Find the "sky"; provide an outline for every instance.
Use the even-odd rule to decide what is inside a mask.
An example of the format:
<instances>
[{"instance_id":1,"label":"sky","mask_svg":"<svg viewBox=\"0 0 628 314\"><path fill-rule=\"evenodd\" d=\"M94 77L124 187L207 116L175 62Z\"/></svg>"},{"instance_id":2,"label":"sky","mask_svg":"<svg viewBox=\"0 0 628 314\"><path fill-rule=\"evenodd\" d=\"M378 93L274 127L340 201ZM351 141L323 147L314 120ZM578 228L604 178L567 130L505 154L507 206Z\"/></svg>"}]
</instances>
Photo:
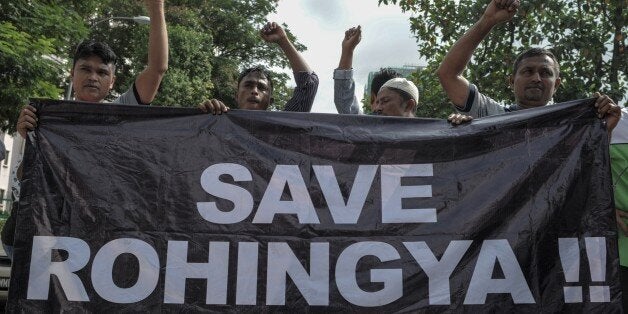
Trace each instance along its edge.
<instances>
[{"instance_id":1,"label":"sky","mask_svg":"<svg viewBox=\"0 0 628 314\"><path fill-rule=\"evenodd\" d=\"M307 51L302 53L306 61L319 77L320 83L313 107L311 112L337 113L333 100L333 70L337 68L341 52L341 45L345 30L361 24L362 40L354 51L353 66L358 100L362 99L364 87L369 72L378 70L382 67L400 67L406 65L424 65L419 60L416 40L410 31L409 13L402 13L400 7L393 5L378 6L378 0L280 0L276 12L268 16L268 20L280 23L286 23L291 32L297 37L298 41L307 47ZM294 87L294 79L289 84ZM288 68L286 73L292 73Z\"/></svg>"}]
</instances>

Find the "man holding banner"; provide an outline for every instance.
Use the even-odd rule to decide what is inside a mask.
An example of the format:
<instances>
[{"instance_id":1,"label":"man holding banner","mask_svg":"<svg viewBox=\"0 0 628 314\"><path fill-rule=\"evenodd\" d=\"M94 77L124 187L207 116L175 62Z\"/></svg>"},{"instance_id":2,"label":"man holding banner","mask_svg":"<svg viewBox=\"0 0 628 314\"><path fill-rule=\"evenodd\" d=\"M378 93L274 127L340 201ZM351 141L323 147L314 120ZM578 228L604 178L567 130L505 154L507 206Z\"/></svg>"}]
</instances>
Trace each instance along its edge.
<instances>
[{"instance_id":1,"label":"man holding banner","mask_svg":"<svg viewBox=\"0 0 628 314\"><path fill-rule=\"evenodd\" d=\"M491 0L483 15L452 47L442 62L437 72L441 85L459 113L450 115L449 120L455 124L470 120L470 119L548 105L552 102L552 98L561 83L558 60L549 50L538 48L532 48L519 55L515 61L513 74L509 80L515 95L516 103L509 105L503 105L479 92L477 86L471 84L462 75L475 50L495 25L512 20L520 4L519 0ZM606 118L608 129L612 130L619 120L620 114L620 109L610 97L597 93L593 96L597 98L595 105L600 118Z\"/></svg>"},{"instance_id":2,"label":"man holding banner","mask_svg":"<svg viewBox=\"0 0 628 314\"><path fill-rule=\"evenodd\" d=\"M71 75L75 96L75 100L91 102L103 102L113 87L116 78L115 72L117 57L111 48L105 43L87 40L79 44L74 55ZM129 90L118 97L112 102L127 104L149 104L154 100L163 77L168 67L168 39L164 11L164 0L144 0L150 17L150 25L148 57L148 63L146 67L137 77ZM32 106L28 105L21 110L17 124L17 130L22 137L26 138L26 132L34 129L37 125L37 118L36 109Z\"/></svg>"},{"instance_id":3,"label":"man holding banner","mask_svg":"<svg viewBox=\"0 0 628 314\"><path fill-rule=\"evenodd\" d=\"M115 73L117 57L113 50L105 43L92 40L85 40L77 46L73 59L73 65L71 76L76 100L80 101L100 103L104 101L113 87L116 78ZM150 25L148 59L148 63L146 67L138 76L129 90L118 97L112 102L126 104L149 104L154 100L163 77L168 67L168 38L165 20L164 0L144 0L150 17ZM27 137L27 132L35 129L38 124L38 117L36 108L28 104L21 110L16 127L18 132L23 138ZM16 220L12 216L3 227L4 233L3 240L10 243L5 243L8 252L12 251L12 232Z\"/></svg>"},{"instance_id":4,"label":"man holding banner","mask_svg":"<svg viewBox=\"0 0 628 314\"><path fill-rule=\"evenodd\" d=\"M288 37L284 29L278 24L274 22L268 22L260 31L260 35L265 42L272 43L276 43L284 53L290 63L296 83L292 98L284 105L284 111L309 112L313 104L318 87L319 81L317 75L311 69L303 57L294 46ZM274 99L272 95L273 89L272 81L268 72L262 67L258 66L243 70L240 74L237 83L236 102L239 109L260 110L265 110L273 103ZM221 100L215 99L211 99L200 104L199 108L205 112L216 114L221 114L229 109Z\"/></svg>"}]
</instances>

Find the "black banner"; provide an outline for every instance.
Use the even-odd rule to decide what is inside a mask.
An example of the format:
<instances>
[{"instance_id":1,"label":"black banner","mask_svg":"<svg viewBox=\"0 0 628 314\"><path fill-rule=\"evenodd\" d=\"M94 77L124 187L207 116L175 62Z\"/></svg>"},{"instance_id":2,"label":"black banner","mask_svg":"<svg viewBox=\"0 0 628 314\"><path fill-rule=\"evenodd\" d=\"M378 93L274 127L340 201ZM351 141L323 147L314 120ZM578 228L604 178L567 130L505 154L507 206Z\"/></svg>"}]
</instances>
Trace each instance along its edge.
<instances>
[{"instance_id":1,"label":"black banner","mask_svg":"<svg viewBox=\"0 0 628 314\"><path fill-rule=\"evenodd\" d=\"M15 256L8 310L12 312L68 311L73 312L283 311L460 312L611 312L621 310L616 234L608 152L608 136L602 120L596 118L590 99L480 119L457 127L442 120L234 110L220 116L201 114L195 109L165 108L48 101L38 101L39 127L29 135L15 241Z\"/></svg>"}]
</instances>

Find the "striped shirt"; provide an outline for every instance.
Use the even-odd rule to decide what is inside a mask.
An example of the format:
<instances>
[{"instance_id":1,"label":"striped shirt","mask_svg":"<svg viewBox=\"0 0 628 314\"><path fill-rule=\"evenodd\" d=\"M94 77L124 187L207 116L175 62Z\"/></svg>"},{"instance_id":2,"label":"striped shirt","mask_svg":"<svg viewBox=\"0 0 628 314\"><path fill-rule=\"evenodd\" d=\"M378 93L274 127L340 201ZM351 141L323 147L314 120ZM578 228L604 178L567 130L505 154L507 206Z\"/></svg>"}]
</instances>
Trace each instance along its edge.
<instances>
[{"instance_id":1,"label":"striped shirt","mask_svg":"<svg viewBox=\"0 0 628 314\"><path fill-rule=\"evenodd\" d=\"M295 72L294 76L296 83L292 98L285 104L284 111L305 112L310 112L316 95L319 83L318 76L313 72L300 71L302 72Z\"/></svg>"}]
</instances>

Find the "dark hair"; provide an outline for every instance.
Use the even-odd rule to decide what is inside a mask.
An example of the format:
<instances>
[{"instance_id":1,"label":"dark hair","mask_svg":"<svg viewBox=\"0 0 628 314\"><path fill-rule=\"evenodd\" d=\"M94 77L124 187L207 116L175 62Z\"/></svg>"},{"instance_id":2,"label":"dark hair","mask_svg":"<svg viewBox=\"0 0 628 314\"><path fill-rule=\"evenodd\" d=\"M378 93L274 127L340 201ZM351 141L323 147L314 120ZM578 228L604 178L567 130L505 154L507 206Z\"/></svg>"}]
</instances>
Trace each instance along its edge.
<instances>
[{"instance_id":1,"label":"dark hair","mask_svg":"<svg viewBox=\"0 0 628 314\"><path fill-rule=\"evenodd\" d=\"M540 56L547 56L551 58L554 62L554 68L556 71L556 76L560 76L559 64L557 59L553 53L550 50L542 48L531 48L518 55L514 63L513 71L514 69L513 75L517 73L518 68L522 60L528 58Z\"/></svg>"},{"instance_id":2,"label":"dark hair","mask_svg":"<svg viewBox=\"0 0 628 314\"><path fill-rule=\"evenodd\" d=\"M86 59L92 56L97 56L106 64L113 64L114 69L117 61L117 57L113 50L105 43L96 41L92 39L88 39L81 42L76 48L73 59L73 67L79 59Z\"/></svg>"},{"instance_id":3,"label":"dark hair","mask_svg":"<svg viewBox=\"0 0 628 314\"><path fill-rule=\"evenodd\" d=\"M265 76L268 82L269 86L269 93L272 98L273 86L273 85L271 77L269 72L262 66L258 65L250 68L244 69L239 75L237 83L237 88L239 88L239 86L243 78L249 74L253 72L258 72L262 75Z\"/></svg>"},{"instance_id":4,"label":"dark hair","mask_svg":"<svg viewBox=\"0 0 628 314\"><path fill-rule=\"evenodd\" d=\"M378 72L374 74L371 84L371 94L375 94L376 95L379 91L380 88L389 80L395 78L401 77L401 75L397 72L390 68L381 68Z\"/></svg>"}]
</instances>

